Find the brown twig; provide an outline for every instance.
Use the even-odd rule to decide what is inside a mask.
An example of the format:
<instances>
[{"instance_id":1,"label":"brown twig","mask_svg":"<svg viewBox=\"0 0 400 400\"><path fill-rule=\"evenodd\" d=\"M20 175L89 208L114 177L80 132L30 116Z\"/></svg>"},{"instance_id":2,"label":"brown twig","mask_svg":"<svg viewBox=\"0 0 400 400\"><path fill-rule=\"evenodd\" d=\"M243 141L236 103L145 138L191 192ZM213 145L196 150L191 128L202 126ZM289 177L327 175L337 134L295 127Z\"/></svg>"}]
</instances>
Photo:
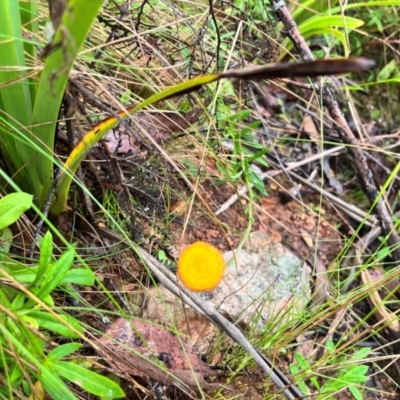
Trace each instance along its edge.
<instances>
[{"instance_id":1,"label":"brown twig","mask_svg":"<svg viewBox=\"0 0 400 400\"><path fill-rule=\"evenodd\" d=\"M321 79L319 78L316 83L322 87L322 95L323 103L327 109L341 138L348 146L350 152L354 160L356 169L361 181L364 192L367 196L372 206L375 205L382 231L387 238L388 245L392 247L392 256L395 261L400 260L400 252L399 239L396 231L393 225L392 219L385 204L384 199L380 194L379 188L375 181L373 171L369 168L364 154L359 142L354 135L345 119L333 94L331 87L327 84L321 85ZM285 28L285 33L292 41L301 58L306 61L310 61L314 60L313 54L306 43L286 6L284 0L270 0L277 19L281 21Z\"/></svg>"}]
</instances>

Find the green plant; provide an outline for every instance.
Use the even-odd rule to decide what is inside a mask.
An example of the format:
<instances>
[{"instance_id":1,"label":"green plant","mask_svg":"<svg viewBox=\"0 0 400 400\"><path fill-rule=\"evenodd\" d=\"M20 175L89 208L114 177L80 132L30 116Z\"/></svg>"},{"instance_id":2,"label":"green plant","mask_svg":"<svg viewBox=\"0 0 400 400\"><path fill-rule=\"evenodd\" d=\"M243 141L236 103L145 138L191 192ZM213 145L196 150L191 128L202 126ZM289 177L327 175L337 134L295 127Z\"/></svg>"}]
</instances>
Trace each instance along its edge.
<instances>
[{"instance_id":1,"label":"green plant","mask_svg":"<svg viewBox=\"0 0 400 400\"><path fill-rule=\"evenodd\" d=\"M356 400L362 400L363 396L357 386L367 381L368 377L366 375L368 370L368 366L359 364L367 358L371 350L370 348L363 348L357 351L352 356L337 354L337 349L331 339L328 339L326 343L326 354L324 358L326 361L326 369L335 368L335 374L332 376L323 376L324 382L321 384L319 379L316 379L322 375L317 374L315 367L311 367L307 359L299 353L295 353L296 363L290 364L290 372L294 375L298 385L305 395L311 395L309 387L304 381L309 380L315 388L317 395L316 400L333 399L333 396L347 387Z\"/></svg>"},{"instance_id":2,"label":"green plant","mask_svg":"<svg viewBox=\"0 0 400 400\"><path fill-rule=\"evenodd\" d=\"M70 71L94 20L102 4L102 0L95 0L88 2L84 0L70 0L66 11L48 49L48 54L42 67L35 65L39 62L37 38L40 32L38 1L26 1L11 0L0 2L0 24L1 28L0 41L0 139L2 155L9 173L22 190L33 194L35 203L42 208L49 195L53 182L53 168L54 160L53 153L55 130L59 111ZM37 75L37 69L42 70Z\"/></svg>"},{"instance_id":3,"label":"green plant","mask_svg":"<svg viewBox=\"0 0 400 400\"><path fill-rule=\"evenodd\" d=\"M31 33L38 33L37 12L38 3L31 1L19 4L18 0L12 0L0 4L0 24L5 27L0 46L0 128L2 132L0 142L7 167L16 183L24 190L33 194L35 202L41 207L48 198L53 182L53 152L55 127L60 106L70 71L91 26L102 4L101 0L89 2L82 0L71 0L51 43L49 52L39 79L26 72L33 68L32 60L37 60L36 46L30 41L24 39L22 25ZM231 71L219 74L204 75L176 85L155 94L138 104L119 112L119 117L109 117L89 131L72 152L63 167L60 179L57 183L55 198L49 210L53 216L65 211L70 186L76 171L86 154L107 132L118 124L121 118L125 118L147 107L172 97L197 90L202 86L227 78L256 79L291 76L295 74L301 76L309 76L318 72L299 65L290 70L278 67L263 67L253 70ZM355 70L353 63L333 63L330 70L329 60L323 69L325 73L338 73Z\"/></svg>"},{"instance_id":4,"label":"green plant","mask_svg":"<svg viewBox=\"0 0 400 400\"><path fill-rule=\"evenodd\" d=\"M39 393L47 392L54 399L77 399L64 382L64 379L73 382L84 390L97 396L112 398L124 397L124 393L117 384L109 379L89 370L90 364L82 365L78 357L72 356L81 348L81 343L71 343L55 346L52 341L54 334L71 339L84 339L82 326L76 318L57 310L52 294L56 289L62 289L74 295L71 284L86 285L94 285L94 275L88 268L71 268L76 253L73 247L66 251L54 263L53 258L53 242L51 233L47 232L41 241L40 250L40 257L37 265L27 265L16 261L8 256L7 252L0 252L0 369L5 379L0 382L0 395L13 399L13 393L40 398ZM11 232L8 226L17 221L21 214L32 206L32 195L20 192L10 194L0 200L0 228L2 232ZM13 237L8 234L2 237Z\"/></svg>"},{"instance_id":5,"label":"green plant","mask_svg":"<svg viewBox=\"0 0 400 400\"><path fill-rule=\"evenodd\" d=\"M306 39L317 35L324 36L327 44L331 44L332 38L336 38L342 47L345 56L351 55L351 46L349 47L348 33L359 28L364 25L364 20L346 14L354 10L358 10L365 8L394 6L399 4L397 0L361 2L337 6L338 1L322 2L318 0L307 0L295 5L296 6L291 15L298 26L301 35ZM282 51L280 59L284 58L290 50L294 47L290 39L286 39L280 47Z\"/></svg>"},{"instance_id":6,"label":"green plant","mask_svg":"<svg viewBox=\"0 0 400 400\"><path fill-rule=\"evenodd\" d=\"M266 195L265 185L259 176L250 166L253 162L268 168L263 156L268 152L268 148L259 143L253 132L260 126L261 122L257 121L249 123L243 123L251 114L251 110L243 110L236 113L232 114L229 106L225 105L222 99L218 103L218 112L217 117L221 128L224 133L222 134L223 138L230 147L232 152L229 165L217 162L217 166L224 176L229 176L232 181L236 181L241 178L247 183L250 189L253 185L257 189L259 193Z\"/></svg>"}]
</instances>

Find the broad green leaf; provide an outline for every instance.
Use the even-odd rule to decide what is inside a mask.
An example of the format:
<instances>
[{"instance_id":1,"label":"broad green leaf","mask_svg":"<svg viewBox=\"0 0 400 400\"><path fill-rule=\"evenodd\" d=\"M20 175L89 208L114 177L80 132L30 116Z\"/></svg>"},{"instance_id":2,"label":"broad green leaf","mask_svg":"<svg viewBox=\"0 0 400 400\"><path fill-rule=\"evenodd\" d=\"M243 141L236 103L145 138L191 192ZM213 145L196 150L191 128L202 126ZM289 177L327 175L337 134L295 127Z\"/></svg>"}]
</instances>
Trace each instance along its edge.
<instances>
[{"instance_id":1,"label":"broad green leaf","mask_svg":"<svg viewBox=\"0 0 400 400\"><path fill-rule=\"evenodd\" d=\"M11 307L11 302L9 298L9 293L1 288L0 289L0 304L1 304L8 309L12 308ZM1 325L4 321L5 316L0 314L0 323ZM0 269L0 274L1 272L1 267ZM0 343L1 345L1 341L0 339ZM1 350L1 346L0 344L0 348Z\"/></svg>"},{"instance_id":2,"label":"broad green leaf","mask_svg":"<svg viewBox=\"0 0 400 400\"><path fill-rule=\"evenodd\" d=\"M25 266L20 265L22 264L14 263L14 264L10 262L11 263L7 263L7 266L2 266L2 269L9 274L12 275L15 280L21 283L29 283L33 282L36 276L37 271L37 267L34 267L31 269ZM0 271L0 276L3 276L1 272L1 268Z\"/></svg>"},{"instance_id":3,"label":"broad green leaf","mask_svg":"<svg viewBox=\"0 0 400 400\"><path fill-rule=\"evenodd\" d=\"M366 382L369 378L365 375L368 370L368 366L364 366L360 365L361 366L351 366L352 368L344 374L339 375L339 377L329 379L322 387L320 392L324 393L332 394L338 391L351 384L354 384Z\"/></svg>"},{"instance_id":4,"label":"broad green leaf","mask_svg":"<svg viewBox=\"0 0 400 400\"><path fill-rule=\"evenodd\" d=\"M73 338L79 338L79 335L74 331L76 331L82 334L83 330L80 324L76 319L71 316L64 314L59 315L60 318L66 322L64 323L59 321L56 317L49 313L40 311L30 311L27 315L36 320L37 324L42 328L52 331L61 335L64 337ZM72 327L73 329L69 328Z\"/></svg>"},{"instance_id":5,"label":"broad green leaf","mask_svg":"<svg viewBox=\"0 0 400 400\"><path fill-rule=\"evenodd\" d=\"M21 283L26 283L31 284L35 281L37 274L38 266L28 267L22 264L9 262L7 266L3 266L4 271L8 273L14 277L14 279ZM86 285L90 286L94 284L95 280L95 274L91 270L82 268L78 268L74 269L69 269L60 284L69 283L81 285ZM50 263L51 269L55 266ZM0 276L2 276L1 273L1 268L0 271Z\"/></svg>"},{"instance_id":6,"label":"broad green leaf","mask_svg":"<svg viewBox=\"0 0 400 400\"><path fill-rule=\"evenodd\" d=\"M326 342L326 348L328 352L329 353L333 353L335 349L335 345L332 340L333 339L328 339Z\"/></svg>"},{"instance_id":7,"label":"broad green leaf","mask_svg":"<svg viewBox=\"0 0 400 400\"><path fill-rule=\"evenodd\" d=\"M1 232L0 230L0 252L7 253L9 253L12 243L13 235L12 231L8 228L4 228ZM0 218L1 220L1 216Z\"/></svg>"},{"instance_id":8,"label":"broad green leaf","mask_svg":"<svg viewBox=\"0 0 400 400\"><path fill-rule=\"evenodd\" d=\"M125 397L125 395L121 388L113 381L107 378L71 362L61 361L56 361L51 363L59 375L72 382L88 392L97 396L112 399Z\"/></svg>"},{"instance_id":9,"label":"broad green leaf","mask_svg":"<svg viewBox=\"0 0 400 400\"><path fill-rule=\"evenodd\" d=\"M366 359L371 351L371 348L367 347L359 349L356 353L355 353L351 356L350 360L356 361Z\"/></svg>"},{"instance_id":10,"label":"broad green leaf","mask_svg":"<svg viewBox=\"0 0 400 400\"><path fill-rule=\"evenodd\" d=\"M305 20L312 17L316 14L319 14L328 8L325 2L321 2L320 0L304 0L295 6L291 13L292 17L296 22L299 25ZM337 5L337 0L333 0L329 2L329 11L336 3ZM330 14L334 14L331 11Z\"/></svg>"},{"instance_id":11,"label":"broad green leaf","mask_svg":"<svg viewBox=\"0 0 400 400\"><path fill-rule=\"evenodd\" d=\"M28 330L21 324L19 324L19 328L14 332L7 329L8 326L15 325L14 321L7 317L6 323L0 324L0 338L7 338L7 341L13 345L13 351L17 351L20 356L33 365L39 370L41 366L41 363L39 358L39 354L42 353L44 343L41 339ZM29 346L25 345L29 342Z\"/></svg>"},{"instance_id":12,"label":"broad green leaf","mask_svg":"<svg viewBox=\"0 0 400 400\"><path fill-rule=\"evenodd\" d=\"M27 1L21 2L20 0L19 4L20 8L21 22L24 27L24 29L32 33L38 32L39 28L39 19L37 18L38 10L38 1ZM24 47L26 54L29 54L31 60L35 60L38 56L38 52L37 47L33 41L24 41ZM36 77L32 77L34 78L29 78L29 86L32 102L34 102L36 95L37 85L36 81Z\"/></svg>"},{"instance_id":13,"label":"broad green leaf","mask_svg":"<svg viewBox=\"0 0 400 400\"><path fill-rule=\"evenodd\" d=\"M52 292L64 279L69 269L72 265L75 255L75 250L71 249L66 251L57 261L56 263L51 265L48 269L45 277L39 289L35 295L41 299Z\"/></svg>"},{"instance_id":14,"label":"broad green leaf","mask_svg":"<svg viewBox=\"0 0 400 400\"><path fill-rule=\"evenodd\" d=\"M353 385L350 385L348 388L356 400L363 400L363 396L361 392L360 392L358 388Z\"/></svg>"},{"instance_id":15,"label":"broad green leaf","mask_svg":"<svg viewBox=\"0 0 400 400\"><path fill-rule=\"evenodd\" d=\"M368 376L367 378L366 374L368 371L368 366L362 365L358 365L360 366L353 366L353 367L343 375L339 378L349 383L362 383L368 380Z\"/></svg>"},{"instance_id":16,"label":"broad green leaf","mask_svg":"<svg viewBox=\"0 0 400 400\"><path fill-rule=\"evenodd\" d=\"M29 194L20 192L18 193L12 193L7 195L0 200L0 230L1 230L17 221L20 216L31 207L32 203L33 196Z\"/></svg>"},{"instance_id":17,"label":"broad green leaf","mask_svg":"<svg viewBox=\"0 0 400 400\"><path fill-rule=\"evenodd\" d=\"M290 372L292 375L297 374L301 371L300 370L296 364L290 364L289 368L290 370Z\"/></svg>"},{"instance_id":18,"label":"broad green leaf","mask_svg":"<svg viewBox=\"0 0 400 400\"><path fill-rule=\"evenodd\" d=\"M305 396L310 396L310 390L306 383L304 381L300 381L302 382L297 383L298 386L301 391L304 395Z\"/></svg>"},{"instance_id":19,"label":"broad green leaf","mask_svg":"<svg viewBox=\"0 0 400 400\"><path fill-rule=\"evenodd\" d=\"M318 15L306 19L304 22L299 24L299 32L306 38L317 35L322 35L326 34L334 36L338 38L344 48L346 57L350 52L345 34L341 31L345 28L348 29L355 29L363 25L364 21L352 17L337 15L322 16ZM283 50L280 59L293 48L293 44L290 39L286 39L281 46ZM334 29L339 28L341 29Z\"/></svg>"},{"instance_id":20,"label":"broad green leaf","mask_svg":"<svg viewBox=\"0 0 400 400\"><path fill-rule=\"evenodd\" d=\"M11 335L18 337L20 336L21 332L19 325L18 325L12 318L8 317L6 319L6 326L10 331Z\"/></svg>"},{"instance_id":21,"label":"broad green leaf","mask_svg":"<svg viewBox=\"0 0 400 400\"><path fill-rule=\"evenodd\" d=\"M79 350L82 346L82 344L80 343L69 343L58 346L52 350L50 352L47 356L47 359L51 362L53 362L59 360L72 354Z\"/></svg>"},{"instance_id":22,"label":"broad green leaf","mask_svg":"<svg viewBox=\"0 0 400 400\"><path fill-rule=\"evenodd\" d=\"M18 310L22 307L26 300L26 295L23 293L18 293L14 298L11 305L12 310Z\"/></svg>"},{"instance_id":23,"label":"broad green leaf","mask_svg":"<svg viewBox=\"0 0 400 400\"><path fill-rule=\"evenodd\" d=\"M83 268L75 268L70 270L69 270L62 282L63 283L70 283L80 285L84 285L91 286L94 284L95 280L95 275L91 270Z\"/></svg>"},{"instance_id":24,"label":"broad green leaf","mask_svg":"<svg viewBox=\"0 0 400 400\"><path fill-rule=\"evenodd\" d=\"M47 296L46 294L42 300L45 304L52 308L55 306L54 300L51 295L52 294L47 294Z\"/></svg>"},{"instance_id":25,"label":"broad green leaf","mask_svg":"<svg viewBox=\"0 0 400 400\"><path fill-rule=\"evenodd\" d=\"M10 380L15 386L17 383L23 375L23 372L19 363L14 363L13 367L12 365L12 370L10 376Z\"/></svg>"},{"instance_id":26,"label":"broad green leaf","mask_svg":"<svg viewBox=\"0 0 400 400\"><path fill-rule=\"evenodd\" d=\"M296 382L296 383L305 396L309 395L310 390L306 384L303 379L303 376L297 377L295 376ZM297 364L290 364L290 366L289 368L292 375L296 375L301 373L301 371ZM300 378L300 382L299 380Z\"/></svg>"},{"instance_id":27,"label":"broad green leaf","mask_svg":"<svg viewBox=\"0 0 400 400\"><path fill-rule=\"evenodd\" d=\"M29 87L23 78L27 71L25 63L24 46L24 42L20 12L19 0L0 1L0 22L1 26L0 45L0 76L0 83L2 87L0 91L3 101L4 111L24 127L30 125L32 107L30 95L29 91Z\"/></svg>"},{"instance_id":28,"label":"broad green leaf","mask_svg":"<svg viewBox=\"0 0 400 400\"><path fill-rule=\"evenodd\" d=\"M307 359L300 353L299 352L295 352L295 358L298 365L301 370L304 371L310 368L310 366Z\"/></svg>"},{"instance_id":29,"label":"broad green leaf","mask_svg":"<svg viewBox=\"0 0 400 400\"><path fill-rule=\"evenodd\" d=\"M329 379L321 388L321 392L325 395L330 395L335 393L347 386L347 383L340 379L339 380L333 379Z\"/></svg>"},{"instance_id":30,"label":"broad green leaf","mask_svg":"<svg viewBox=\"0 0 400 400\"><path fill-rule=\"evenodd\" d=\"M310 377L310 380L311 382L318 391L320 391L320 385L316 377Z\"/></svg>"},{"instance_id":31,"label":"broad green leaf","mask_svg":"<svg viewBox=\"0 0 400 400\"><path fill-rule=\"evenodd\" d=\"M22 315L20 315L20 321L26 325L24 326L32 327L37 330L39 329L39 325L37 320L28 315L24 314Z\"/></svg>"},{"instance_id":32,"label":"broad green leaf","mask_svg":"<svg viewBox=\"0 0 400 400\"><path fill-rule=\"evenodd\" d=\"M269 148L264 148L264 149L259 151L255 154L251 153L252 155L245 160L249 163L250 163L257 160L259 158L263 156L267 153L269 152Z\"/></svg>"},{"instance_id":33,"label":"broad green leaf","mask_svg":"<svg viewBox=\"0 0 400 400\"><path fill-rule=\"evenodd\" d=\"M45 273L50 264L51 259L53 254L53 242L51 234L49 230L45 235L41 244L40 252L39 265L38 265L36 277L32 285L34 286L37 282L39 282L42 277Z\"/></svg>"}]
</instances>

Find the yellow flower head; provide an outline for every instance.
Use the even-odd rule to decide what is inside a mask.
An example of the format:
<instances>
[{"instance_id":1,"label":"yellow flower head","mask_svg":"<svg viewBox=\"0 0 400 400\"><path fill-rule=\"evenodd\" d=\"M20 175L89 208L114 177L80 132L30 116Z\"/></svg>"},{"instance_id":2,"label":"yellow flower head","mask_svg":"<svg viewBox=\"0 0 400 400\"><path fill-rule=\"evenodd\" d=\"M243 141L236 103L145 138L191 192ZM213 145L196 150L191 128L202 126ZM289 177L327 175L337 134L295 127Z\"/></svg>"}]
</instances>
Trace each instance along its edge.
<instances>
[{"instance_id":1,"label":"yellow flower head","mask_svg":"<svg viewBox=\"0 0 400 400\"><path fill-rule=\"evenodd\" d=\"M219 250L213 246L207 243L199 241L185 248L180 255L178 262L178 275L180 279L187 288L193 291L209 291L214 289L222 279L225 268L225 261Z\"/></svg>"}]
</instances>

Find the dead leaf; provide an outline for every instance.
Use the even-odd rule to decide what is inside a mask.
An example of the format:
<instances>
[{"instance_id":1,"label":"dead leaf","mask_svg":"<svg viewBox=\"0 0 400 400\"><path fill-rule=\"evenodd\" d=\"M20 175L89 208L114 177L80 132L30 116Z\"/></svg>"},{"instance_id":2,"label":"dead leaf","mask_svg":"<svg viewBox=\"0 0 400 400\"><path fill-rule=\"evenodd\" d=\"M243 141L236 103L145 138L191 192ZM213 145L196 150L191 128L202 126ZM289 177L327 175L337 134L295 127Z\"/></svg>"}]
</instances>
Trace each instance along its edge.
<instances>
[{"instance_id":1,"label":"dead leaf","mask_svg":"<svg viewBox=\"0 0 400 400\"><path fill-rule=\"evenodd\" d=\"M122 291L125 292L133 291L138 288L136 287L139 286L135 283L129 283L127 284L122 287Z\"/></svg>"},{"instance_id":2,"label":"dead leaf","mask_svg":"<svg viewBox=\"0 0 400 400\"><path fill-rule=\"evenodd\" d=\"M325 266L319 258L317 258L315 268L316 279L314 289L314 293L313 297L311 301L311 308L314 309L318 306L326 302L327 297L329 289L329 283L327 271Z\"/></svg>"},{"instance_id":3,"label":"dead leaf","mask_svg":"<svg viewBox=\"0 0 400 400\"><path fill-rule=\"evenodd\" d=\"M187 210L188 204L186 201L180 200L171 205L170 210L170 212L177 216L183 216Z\"/></svg>"},{"instance_id":4,"label":"dead leaf","mask_svg":"<svg viewBox=\"0 0 400 400\"><path fill-rule=\"evenodd\" d=\"M320 140L320 135L318 130L315 125L313 118L310 115L306 114L303 119L302 125L302 129L309 135L311 139L316 140L318 143Z\"/></svg>"},{"instance_id":5,"label":"dead leaf","mask_svg":"<svg viewBox=\"0 0 400 400\"><path fill-rule=\"evenodd\" d=\"M300 229L300 234L302 238L306 244L309 248L313 248L314 246L314 244L312 236L306 231L302 229Z\"/></svg>"},{"instance_id":6,"label":"dead leaf","mask_svg":"<svg viewBox=\"0 0 400 400\"><path fill-rule=\"evenodd\" d=\"M309 216L305 218L303 224L303 228L304 230L314 232L316 227L316 218L313 216Z\"/></svg>"},{"instance_id":7,"label":"dead leaf","mask_svg":"<svg viewBox=\"0 0 400 400\"><path fill-rule=\"evenodd\" d=\"M276 208L277 204L277 199L272 197L265 197L261 199L262 208L267 211L272 211Z\"/></svg>"}]
</instances>

